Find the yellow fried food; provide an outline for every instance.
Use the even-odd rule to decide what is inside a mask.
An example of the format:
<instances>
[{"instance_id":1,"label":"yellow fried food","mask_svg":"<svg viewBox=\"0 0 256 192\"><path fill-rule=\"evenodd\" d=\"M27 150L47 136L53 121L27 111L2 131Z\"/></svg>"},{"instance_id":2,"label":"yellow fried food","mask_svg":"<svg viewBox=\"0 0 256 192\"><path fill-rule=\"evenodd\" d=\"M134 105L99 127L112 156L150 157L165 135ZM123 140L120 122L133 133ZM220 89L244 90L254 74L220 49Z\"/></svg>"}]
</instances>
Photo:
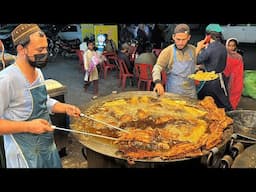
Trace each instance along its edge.
<instances>
[{"instance_id":1,"label":"yellow fried food","mask_svg":"<svg viewBox=\"0 0 256 192\"><path fill-rule=\"evenodd\" d=\"M119 100L110 101L103 104L104 107L108 107L119 106L125 105L128 103L123 99L117 99Z\"/></svg>"},{"instance_id":2,"label":"yellow fried food","mask_svg":"<svg viewBox=\"0 0 256 192\"><path fill-rule=\"evenodd\" d=\"M176 139L180 141L187 141L193 143L197 143L200 139L205 133L208 126L207 122L203 120L198 119L188 120L190 121L183 120L177 121L167 125L166 128L169 132L173 134L177 134L177 138Z\"/></svg>"},{"instance_id":3,"label":"yellow fried food","mask_svg":"<svg viewBox=\"0 0 256 192\"><path fill-rule=\"evenodd\" d=\"M189 75L188 77L195 80L202 81L208 81L213 80L218 78L218 74L215 73L215 71L208 72L204 72L200 70L197 72L197 73Z\"/></svg>"},{"instance_id":4,"label":"yellow fried food","mask_svg":"<svg viewBox=\"0 0 256 192\"><path fill-rule=\"evenodd\" d=\"M224 129L234 121L225 114L225 109L217 107L212 97L208 96L199 101L192 101L180 98L176 98L162 97L156 100L155 97L144 95L142 96L134 95L131 97L105 101L103 104L97 104L95 108L91 108L85 112L91 114L94 118L124 129L129 132L119 131L115 129L111 129L104 124L101 124L85 118L78 118L79 123L71 126L79 129L94 133L117 138L114 143L123 156L129 159L160 157L162 159L172 159L201 156L204 149L208 150L222 142Z\"/></svg>"}]
</instances>

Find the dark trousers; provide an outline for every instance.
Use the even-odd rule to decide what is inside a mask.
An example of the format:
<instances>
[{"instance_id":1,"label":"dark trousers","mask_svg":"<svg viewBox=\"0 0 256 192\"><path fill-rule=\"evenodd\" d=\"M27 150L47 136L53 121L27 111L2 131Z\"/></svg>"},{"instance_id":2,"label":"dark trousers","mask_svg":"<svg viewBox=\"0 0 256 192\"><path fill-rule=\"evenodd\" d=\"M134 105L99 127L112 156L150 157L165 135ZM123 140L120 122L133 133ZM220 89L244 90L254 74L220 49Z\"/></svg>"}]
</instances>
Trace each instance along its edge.
<instances>
[{"instance_id":1,"label":"dark trousers","mask_svg":"<svg viewBox=\"0 0 256 192\"><path fill-rule=\"evenodd\" d=\"M3 136L0 136L0 168L6 168L6 164L5 153L4 147Z\"/></svg>"},{"instance_id":2,"label":"dark trousers","mask_svg":"<svg viewBox=\"0 0 256 192\"><path fill-rule=\"evenodd\" d=\"M219 79L217 79L215 80L209 81L204 84L203 88L199 91L198 95L198 99L201 100L206 96L210 96L213 97L214 100L217 107L221 108L225 108L225 111L231 111L232 109L232 107L229 100L229 97L225 95L224 91L221 87Z\"/></svg>"}]
</instances>

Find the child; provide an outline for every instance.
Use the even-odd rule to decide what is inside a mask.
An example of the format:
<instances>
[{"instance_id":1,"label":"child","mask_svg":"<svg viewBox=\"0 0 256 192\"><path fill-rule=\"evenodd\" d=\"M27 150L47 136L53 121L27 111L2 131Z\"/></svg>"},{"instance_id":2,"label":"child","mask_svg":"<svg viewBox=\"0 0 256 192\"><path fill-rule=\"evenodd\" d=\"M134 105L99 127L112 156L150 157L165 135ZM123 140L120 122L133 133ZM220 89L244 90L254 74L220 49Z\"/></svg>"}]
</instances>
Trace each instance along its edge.
<instances>
[{"instance_id":1,"label":"child","mask_svg":"<svg viewBox=\"0 0 256 192\"><path fill-rule=\"evenodd\" d=\"M100 58L96 51L95 50L95 45L93 41L89 40L87 43L88 50L84 52L84 67L85 71L84 82L84 88L86 92L88 88L91 83L92 82L93 82L94 90L94 95L92 98L92 99L96 99L98 96L98 79L99 79L97 67L96 67L100 62Z\"/></svg>"}]
</instances>

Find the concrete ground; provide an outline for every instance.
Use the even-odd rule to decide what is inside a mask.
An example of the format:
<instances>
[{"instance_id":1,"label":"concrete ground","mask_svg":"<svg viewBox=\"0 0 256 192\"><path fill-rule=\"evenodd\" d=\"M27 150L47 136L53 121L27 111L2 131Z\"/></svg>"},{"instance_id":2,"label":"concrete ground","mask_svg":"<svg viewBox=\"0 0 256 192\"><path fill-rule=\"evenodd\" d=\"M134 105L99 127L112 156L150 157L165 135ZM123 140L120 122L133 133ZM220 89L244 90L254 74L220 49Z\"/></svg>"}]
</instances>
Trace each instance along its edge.
<instances>
[{"instance_id":1,"label":"concrete ground","mask_svg":"<svg viewBox=\"0 0 256 192\"><path fill-rule=\"evenodd\" d=\"M70 103L78 106L82 106L86 103L90 102L93 95L92 92L93 85L90 86L87 92L84 91L83 86L83 75L80 68L77 56L64 57L58 56L55 61L49 62L47 66L42 70L46 79L50 78L56 80L62 84L66 86L67 90L64 95L66 103ZM65 146L67 155L62 158L63 168L87 168L87 162L83 156L82 151L83 146L77 141L71 133L68 134L59 132L61 133L56 134L56 141L58 149L63 149ZM111 94L113 90L119 92L122 90L119 87L119 81L117 78L117 71L113 71L108 74L107 80L100 78L99 83L99 91L100 97ZM247 109L256 110L256 101L250 98L246 97L242 97L239 105L239 109ZM129 83L124 91L131 91L129 90L138 91L137 87L133 87Z\"/></svg>"}]
</instances>

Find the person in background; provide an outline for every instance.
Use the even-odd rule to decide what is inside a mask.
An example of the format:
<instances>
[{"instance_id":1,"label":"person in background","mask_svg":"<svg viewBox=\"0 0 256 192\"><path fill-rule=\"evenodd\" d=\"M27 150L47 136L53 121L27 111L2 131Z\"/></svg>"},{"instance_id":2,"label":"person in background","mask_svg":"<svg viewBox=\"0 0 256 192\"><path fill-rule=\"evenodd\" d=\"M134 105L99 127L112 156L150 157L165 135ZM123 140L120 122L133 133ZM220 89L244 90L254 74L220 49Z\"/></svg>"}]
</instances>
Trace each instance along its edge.
<instances>
[{"instance_id":1,"label":"person in background","mask_svg":"<svg viewBox=\"0 0 256 192\"><path fill-rule=\"evenodd\" d=\"M133 72L134 65L130 62L129 55L129 50L130 46L126 43L125 43L121 45L121 50L118 51L118 57L121 59L123 59L130 73L134 73Z\"/></svg>"},{"instance_id":2,"label":"person in background","mask_svg":"<svg viewBox=\"0 0 256 192\"><path fill-rule=\"evenodd\" d=\"M227 54L228 52L227 59L227 63L225 68L224 73L228 78L228 85L229 99L232 106L233 110L237 109L238 104L240 100L243 90L243 81L244 65L242 56L237 52L238 48L238 40L235 38L228 38L226 42Z\"/></svg>"},{"instance_id":3,"label":"person in background","mask_svg":"<svg viewBox=\"0 0 256 192\"><path fill-rule=\"evenodd\" d=\"M120 26L119 24L120 30L119 29L120 33L118 33L118 37L119 41L118 43L118 47L122 47L120 46L124 43L130 42L133 38L133 35L128 29L126 24L121 24Z\"/></svg>"},{"instance_id":4,"label":"person in background","mask_svg":"<svg viewBox=\"0 0 256 192\"><path fill-rule=\"evenodd\" d=\"M99 88L98 83L98 79L99 79L97 66L100 62L100 57L103 55L98 54L95 50L95 46L94 41L89 40L87 43L88 50L85 52L83 56L84 60L84 67L85 71L84 82L84 88L86 92L88 88L91 83L92 82L93 82L94 90L94 95L92 98L92 99L96 99L98 96Z\"/></svg>"},{"instance_id":5,"label":"person in background","mask_svg":"<svg viewBox=\"0 0 256 192\"><path fill-rule=\"evenodd\" d=\"M112 53L112 52L116 53L117 51L117 49L115 43L111 38L110 40L108 34L104 34L106 38L105 43L104 52Z\"/></svg>"},{"instance_id":6,"label":"person in background","mask_svg":"<svg viewBox=\"0 0 256 192\"><path fill-rule=\"evenodd\" d=\"M225 78L223 72L226 66L227 58L227 51L225 47L222 43L223 38L222 37L222 30L219 24L209 24L206 28L206 39L202 40L197 43L196 53L198 54L197 61L198 64L203 65L205 71L214 71L218 74L219 78L209 81L202 81L199 85L197 91L198 95L198 99L204 99L205 96L212 96L217 106L221 108L225 108L225 111L229 111L233 109L229 101L229 98L225 83Z\"/></svg>"},{"instance_id":7,"label":"person in background","mask_svg":"<svg viewBox=\"0 0 256 192\"><path fill-rule=\"evenodd\" d=\"M46 88L43 75L40 69L47 64L48 54L47 50L48 46L47 37L37 24L20 24L11 33L13 43L17 51L17 56L15 63L0 72L0 133L4 138L4 144L6 164L6 168L61 168L62 166L58 151L54 140L53 129L51 125L49 113L64 113L74 117L79 117L80 113L80 109L74 105L63 103L49 97Z\"/></svg>"},{"instance_id":8,"label":"person in background","mask_svg":"<svg viewBox=\"0 0 256 192\"><path fill-rule=\"evenodd\" d=\"M153 48L160 49L162 48L162 44L164 41L163 30L161 28L159 24L155 24L154 27L153 31L152 29L151 43L153 44Z\"/></svg>"},{"instance_id":9,"label":"person in background","mask_svg":"<svg viewBox=\"0 0 256 192\"><path fill-rule=\"evenodd\" d=\"M79 47L81 51L85 51L83 52L87 51L88 47L87 49L87 41L90 39L87 37L86 36L83 40L83 41L80 45Z\"/></svg>"},{"instance_id":10,"label":"person in background","mask_svg":"<svg viewBox=\"0 0 256 192\"><path fill-rule=\"evenodd\" d=\"M147 42L145 45L145 50L139 55L138 56L135 60L134 63L142 63L154 65L155 64L157 59L155 54L153 53L152 52L152 46L150 42Z\"/></svg>"},{"instance_id":11,"label":"person in background","mask_svg":"<svg viewBox=\"0 0 256 192\"><path fill-rule=\"evenodd\" d=\"M145 44L148 40L149 42L148 32L147 34L146 29L149 29L147 28L149 27L144 24L139 24L138 26L136 39L138 40L138 45L137 50L138 54L141 54L145 48Z\"/></svg>"},{"instance_id":12,"label":"person in background","mask_svg":"<svg viewBox=\"0 0 256 192\"><path fill-rule=\"evenodd\" d=\"M167 70L167 76L166 91L169 92L186 96L193 98L197 98L195 84L193 80L188 78L188 74L189 75L195 72L196 62L196 48L192 45L188 43L191 37L190 32L190 27L186 24L178 24L175 28L172 36L174 43L163 49L158 58L153 68L152 74L153 78L153 82L155 83L154 91L156 91L158 95L164 95L164 88L161 82L161 70Z\"/></svg>"}]
</instances>

